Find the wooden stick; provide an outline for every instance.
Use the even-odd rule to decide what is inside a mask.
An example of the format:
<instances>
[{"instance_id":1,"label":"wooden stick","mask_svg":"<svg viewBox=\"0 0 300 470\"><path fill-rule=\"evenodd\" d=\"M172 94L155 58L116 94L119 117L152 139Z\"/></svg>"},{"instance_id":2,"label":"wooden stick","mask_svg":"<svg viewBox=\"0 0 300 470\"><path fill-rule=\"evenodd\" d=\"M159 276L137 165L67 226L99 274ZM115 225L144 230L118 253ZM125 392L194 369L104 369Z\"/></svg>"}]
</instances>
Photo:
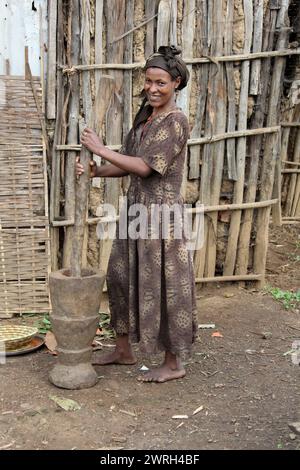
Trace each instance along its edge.
<instances>
[{"instance_id":1,"label":"wooden stick","mask_svg":"<svg viewBox=\"0 0 300 470\"><path fill-rule=\"evenodd\" d=\"M295 208L295 202L294 204L295 195L297 180L297 174L292 174L290 178L288 190L285 203L285 208L284 212L286 216L290 216L294 215L293 211ZM299 128L296 132L295 141L292 158L295 163L300 163L300 130ZM299 112L297 108L296 112ZM294 173L293 170L292 173Z\"/></svg>"},{"instance_id":2,"label":"wooden stick","mask_svg":"<svg viewBox=\"0 0 300 470\"><path fill-rule=\"evenodd\" d=\"M288 164L294 166L300 166L300 162L296 162L287 160L282 160L282 163Z\"/></svg>"},{"instance_id":3,"label":"wooden stick","mask_svg":"<svg viewBox=\"0 0 300 470\"><path fill-rule=\"evenodd\" d=\"M241 226L237 254L235 273L239 275L247 274L249 261L250 252L249 248L251 244L251 234L254 214L252 209L244 211L243 220ZM256 135L249 141L248 152L251 156L249 172L245 196L245 202L250 203L255 201L256 197L260 157L263 140L261 135ZM269 88L269 84L267 80L262 83L260 94L257 96L257 100L253 118L251 123L252 127L257 128L263 125L267 111L267 99ZM273 47L275 26L277 13L276 10L268 10L264 26L263 51ZM269 76L269 71L272 59L268 58L262 63L261 76Z\"/></svg>"},{"instance_id":4,"label":"wooden stick","mask_svg":"<svg viewBox=\"0 0 300 470\"><path fill-rule=\"evenodd\" d=\"M46 115L46 91L45 87L46 83L45 70L45 52L44 45L45 37L44 39L43 20L43 9L41 5L39 5L39 43L40 65L40 73L42 93L42 116L45 117ZM50 155L46 153L46 159L50 159ZM56 68L56 63L55 66Z\"/></svg>"},{"instance_id":5,"label":"wooden stick","mask_svg":"<svg viewBox=\"0 0 300 470\"><path fill-rule=\"evenodd\" d=\"M239 275L225 276L209 277L195 278L195 282L198 283L205 283L218 282L247 281L261 281L263 276L260 274L250 274L248 275Z\"/></svg>"},{"instance_id":6,"label":"wooden stick","mask_svg":"<svg viewBox=\"0 0 300 470\"><path fill-rule=\"evenodd\" d=\"M252 50L255 54L255 52L261 52L262 45L263 25L263 0L254 0L253 11L254 9L254 17L253 40L253 45ZM250 95L257 95L259 91L260 80L261 62L260 60L254 60L251 65L250 91L249 89Z\"/></svg>"},{"instance_id":7,"label":"wooden stick","mask_svg":"<svg viewBox=\"0 0 300 470\"><path fill-rule=\"evenodd\" d=\"M253 129L249 129L242 131L238 131L216 135L211 136L213 137L193 138L187 141L188 146L192 146L199 145L208 144L216 142L227 139L236 138L244 136L249 137L247 136L264 135L262 134L276 133L280 131L280 126L275 126L271 127ZM81 144L72 144L68 145L57 145L55 150L62 150L60 151L69 150L73 150L80 151L81 147ZM113 150L118 150L121 148L121 144L117 144L115 145L107 145L107 147Z\"/></svg>"},{"instance_id":8,"label":"wooden stick","mask_svg":"<svg viewBox=\"0 0 300 470\"><path fill-rule=\"evenodd\" d=\"M124 112L124 116L126 116L126 119L124 119L123 128L123 138L127 135L132 126L132 71L130 70L124 72L123 94ZM132 36L125 38L124 45L124 62L129 64L132 60L133 54L133 40ZM134 9L134 0L127 0L126 5L126 27L128 28L133 25Z\"/></svg>"},{"instance_id":9,"label":"wooden stick","mask_svg":"<svg viewBox=\"0 0 300 470\"><path fill-rule=\"evenodd\" d=\"M203 212L204 214L212 212L229 211L237 210L258 209L264 208L273 205L277 204L278 199L271 199L273 200L262 201L249 203L235 204L230 204L211 206L207 206L195 208L188 208L186 212L194 214ZM88 218L86 222L88 224L92 224L112 222L119 220L119 215L114 218L103 216L105 217L98 217ZM53 220L50 224L54 227L65 227L74 225L74 219L70 219L68 220Z\"/></svg>"},{"instance_id":10,"label":"wooden stick","mask_svg":"<svg viewBox=\"0 0 300 470\"><path fill-rule=\"evenodd\" d=\"M152 21L148 21L150 22L147 22L146 30L145 49L145 56L147 57L154 52L154 22ZM156 2L152 0L145 0L145 13L146 17L154 17L155 15Z\"/></svg>"},{"instance_id":11,"label":"wooden stick","mask_svg":"<svg viewBox=\"0 0 300 470\"><path fill-rule=\"evenodd\" d=\"M197 139L188 139L188 145L208 144L211 143L216 142L227 139L251 136L256 135L267 134L272 133L276 133L280 131L280 126L273 126L269 127L253 129L249 129L241 130L233 132L229 132L221 134L214 135L210 137L206 137Z\"/></svg>"},{"instance_id":12,"label":"wooden stick","mask_svg":"<svg viewBox=\"0 0 300 470\"><path fill-rule=\"evenodd\" d=\"M282 122L279 124L283 127L300 127L300 122L290 122L292 123L286 122Z\"/></svg>"},{"instance_id":13,"label":"wooden stick","mask_svg":"<svg viewBox=\"0 0 300 470\"><path fill-rule=\"evenodd\" d=\"M75 216L73 241L71 263L71 272L73 277L81 277L82 255L84 231L86 218L89 184L89 163L91 159L91 153L83 146L81 150L80 161L84 168L84 172L78 180L76 190ZM110 104L111 98L114 88L114 80L109 76L102 76L100 79L98 91L93 112L90 118L89 127L94 128L99 135L108 108ZM103 90L105 90L105 94L103 94Z\"/></svg>"},{"instance_id":14,"label":"wooden stick","mask_svg":"<svg viewBox=\"0 0 300 470\"><path fill-rule=\"evenodd\" d=\"M57 0L49 0L48 5L48 58L47 81L47 119L56 119L56 67L57 59L56 55L57 39L57 10L58 4ZM62 12L60 9L60 13L62 16Z\"/></svg>"},{"instance_id":15,"label":"wooden stick","mask_svg":"<svg viewBox=\"0 0 300 470\"><path fill-rule=\"evenodd\" d=\"M209 64L205 64L195 71L196 75L196 79L201 86L199 90L194 125L191 134L191 139L198 139L201 133L205 119L205 107L206 103L209 68ZM208 55L209 53L207 42L207 37L203 37L203 31L207 31L207 21L208 17L207 12L207 2L198 2L198 8L195 12L195 23L196 21L194 39L196 48L194 52L199 55ZM198 144L194 146L190 146L189 151L189 179L199 179L200 175L201 155L202 150Z\"/></svg>"},{"instance_id":16,"label":"wooden stick","mask_svg":"<svg viewBox=\"0 0 300 470\"><path fill-rule=\"evenodd\" d=\"M219 205L213 206L204 206L204 213L211 212L223 211L232 210L239 210L252 209L260 208L269 207L277 203L279 199L271 199L269 200L261 201L248 203L230 204ZM198 209L192 208L191 212L196 213ZM198 211L201 212L201 207Z\"/></svg>"},{"instance_id":17,"label":"wooden stick","mask_svg":"<svg viewBox=\"0 0 300 470\"><path fill-rule=\"evenodd\" d=\"M26 69L27 69L26 74L30 82L32 91L34 98L37 110L37 112L40 122L42 130L43 140L46 147L47 155L49 152L49 145L48 136L46 128L46 124L44 119L42 110L39 99L36 92L34 83L29 62L28 61L25 65Z\"/></svg>"},{"instance_id":18,"label":"wooden stick","mask_svg":"<svg viewBox=\"0 0 300 470\"><path fill-rule=\"evenodd\" d=\"M59 217L60 209L60 155L56 148L57 145L63 143L61 142L62 134L62 117L64 98L63 74L61 70L58 70L56 80L56 97L57 111L56 116L54 138L51 157L51 176L50 199L50 220L53 220ZM53 227L50 232L51 242L51 266L53 271L56 271L59 267L58 263L59 247L59 230ZM57 22L57 61L61 62L64 58L64 51L63 47L64 35L64 19L63 15L58 15ZM63 7L62 0L58 0L58 8L61 12Z\"/></svg>"},{"instance_id":19,"label":"wooden stick","mask_svg":"<svg viewBox=\"0 0 300 470\"><path fill-rule=\"evenodd\" d=\"M96 0L95 8L96 8L95 15L96 13L95 22L95 61L101 64L103 57L103 0ZM101 72L96 70L95 77L95 84L96 90L98 89Z\"/></svg>"},{"instance_id":20,"label":"wooden stick","mask_svg":"<svg viewBox=\"0 0 300 470\"><path fill-rule=\"evenodd\" d=\"M282 210L281 205L282 183L282 173L281 175L282 165L281 160L279 155L281 146L281 132L278 135L278 153L275 165L274 178L273 190L272 197L274 198L278 198L278 203L272 207L271 212L273 223L276 226L282 226Z\"/></svg>"},{"instance_id":21,"label":"wooden stick","mask_svg":"<svg viewBox=\"0 0 300 470\"><path fill-rule=\"evenodd\" d=\"M158 8L157 31L157 50L161 45L165 45L169 43L170 20L171 18L171 9L169 0L160 0L159 6Z\"/></svg>"},{"instance_id":22,"label":"wooden stick","mask_svg":"<svg viewBox=\"0 0 300 470\"><path fill-rule=\"evenodd\" d=\"M211 63L212 61L221 62L235 62L247 60L252 60L268 58L275 57L280 57L296 55L300 55L300 48L298 49L290 49L279 51L269 51L258 53L243 54L226 56L222 56L206 58L183 59L187 64L198 64ZM73 73L77 70L78 71L86 71L98 69L132 69L143 68L145 64L144 62L138 62L133 64L113 63L99 64L95 64L87 66L79 65L74 66L71 68L61 65L58 67L63 69L63 73Z\"/></svg>"},{"instance_id":23,"label":"wooden stick","mask_svg":"<svg viewBox=\"0 0 300 470\"><path fill-rule=\"evenodd\" d=\"M72 150L80 153L82 146L81 144L67 144L65 145L58 145L56 146L56 150L63 151L67 150L71 151ZM121 144L117 144L119 145L106 145L106 147L112 150L118 150L121 148Z\"/></svg>"},{"instance_id":24,"label":"wooden stick","mask_svg":"<svg viewBox=\"0 0 300 470\"><path fill-rule=\"evenodd\" d=\"M209 118L212 123L212 128L216 134L225 133L227 112L226 107L227 102L226 91L226 81L224 68L220 68L216 70L216 64L210 66L210 83L211 89ZM210 204L216 204L219 202L222 182L225 142L221 141L213 144L207 153L208 160L208 169L210 176L210 183L209 194ZM217 247L216 238L218 222L218 217L217 213L213 213L210 218L210 222L208 225L206 263L205 275L212 277L215 273ZM213 55L222 55L224 45L223 38L224 33L223 22L223 12L220 6L219 0L213 0L213 7L211 12L213 21L212 26L212 36L214 40L211 50Z\"/></svg>"},{"instance_id":25,"label":"wooden stick","mask_svg":"<svg viewBox=\"0 0 300 470\"><path fill-rule=\"evenodd\" d=\"M275 165L278 157L278 140L276 135L267 135L265 143L260 192L260 200L269 199L273 190ZM257 240L254 252L254 271L258 273L264 273L265 271L268 242L268 232L270 209L267 208L259 212L257 219ZM269 126L276 125L277 121L279 101L282 87L282 82L281 78L285 63L284 57L277 57L274 62L270 93L270 97L267 124ZM286 47L288 31L284 27L283 23L281 29L277 43L277 49L281 50ZM283 3L281 8L287 10L288 6ZM284 19L287 16L281 12ZM262 286L264 281L260 282Z\"/></svg>"},{"instance_id":26,"label":"wooden stick","mask_svg":"<svg viewBox=\"0 0 300 470\"><path fill-rule=\"evenodd\" d=\"M81 19L80 23L81 29L80 40L81 47L80 52L82 64L90 64L91 60L91 7L90 0L80 0L80 13ZM92 112L93 114L92 101L91 74L83 74L81 78L82 98L82 106L84 118L79 119L79 133L82 132L86 124L93 121ZM83 267L87 266L87 259L88 227L84 226L83 229L84 229L81 254ZM86 191L87 200L86 205L86 215L82 217L87 217L88 211L88 191ZM88 169L87 172L89 174Z\"/></svg>"},{"instance_id":27,"label":"wooden stick","mask_svg":"<svg viewBox=\"0 0 300 470\"><path fill-rule=\"evenodd\" d=\"M5 72L8 77L10 74L10 61L11 60L7 59L5 61Z\"/></svg>"},{"instance_id":28,"label":"wooden stick","mask_svg":"<svg viewBox=\"0 0 300 470\"><path fill-rule=\"evenodd\" d=\"M177 43L177 1L173 2L171 0L170 4L171 10L170 21L169 40L169 44L175 45L176 47ZM182 18L182 22L184 25L184 22L185 14ZM183 6L185 9L186 3L186 2L184 2ZM182 34L182 40L184 40L184 34ZM194 27L193 30L194 32Z\"/></svg>"},{"instance_id":29,"label":"wooden stick","mask_svg":"<svg viewBox=\"0 0 300 470\"><path fill-rule=\"evenodd\" d=\"M103 18L104 9L103 0L96 0L95 7L95 51L95 60L98 64L103 62L103 32L104 16ZM102 70L95 70L95 89L98 90L100 78L102 74ZM101 177L97 177L92 179L92 187L101 188ZM94 154L93 159L98 166L102 165L101 164L101 157Z\"/></svg>"},{"instance_id":30,"label":"wooden stick","mask_svg":"<svg viewBox=\"0 0 300 470\"><path fill-rule=\"evenodd\" d=\"M210 145L204 145L202 152L202 160L199 199L204 205L210 205L210 189L212 169L211 170ZM206 135L211 135L215 132L213 118L212 118L215 105L213 103L213 94L211 89L212 85L211 82L215 72L215 68L211 64L208 66L207 93L205 101L205 124L204 129ZM204 277L206 266L206 258L208 239L208 219L204 218L204 237L203 246L200 250L196 251L194 258L195 274L198 277ZM210 51L212 41L215 34L213 26L213 2L207 2L206 5L207 8L206 13L207 21L205 31L206 38L205 47L207 51Z\"/></svg>"},{"instance_id":31,"label":"wooden stick","mask_svg":"<svg viewBox=\"0 0 300 470\"><path fill-rule=\"evenodd\" d=\"M237 211L231 216L226 256L224 266L224 275L233 275L235 266L237 251L238 239L240 231L241 211ZM244 194L245 169L246 151L246 141L245 137L241 137L237 142L237 147L236 151L237 155L237 179L234 185L233 203L242 203ZM238 130L245 130L247 127L248 91L249 87L250 71L250 61L243 61L241 69L241 84L239 108L238 121ZM251 0L244 0L245 26L245 34L244 49L245 53L250 52L252 39L253 27L253 8Z\"/></svg>"},{"instance_id":32,"label":"wooden stick","mask_svg":"<svg viewBox=\"0 0 300 470\"><path fill-rule=\"evenodd\" d=\"M193 13L189 15L185 15L183 19L182 30L182 46L183 54L187 57L193 57L194 26L195 16L194 12L195 6L195 0L186 0L184 3L184 14L190 11L193 11ZM191 84L192 80L189 80L188 84L184 89L179 92L176 103L179 108L180 107L189 120L190 97L191 89ZM186 153L185 159L182 183L181 190L181 194L185 200L186 194L186 189L188 173L188 168L187 155ZM187 65L190 75L192 74L192 65Z\"/></svg>"},{"instance_id":33,"label":"wooden stick","mask_svg":"<svg viewBox=\"0 0 300 470\"><path fill-rule=\"evenodd\" d=\"M235 92L234 67L232 62L225 63L227 82L227 95L228 111L227 132L234 132L236 128L236 115ZM225 46L225 53L230 54L232 53L233 41L233 27L232 29L233 20L234 2L227 2L226 22L225 29L225 36L224 40ZM231 139L226 142L226 150L228 173L228 178L235 181L237 180L236 157L236 143L234 139Z\"/></svg>"},{"instance_id":34,"label":"wooden stick","mask_svg":"<svg viewBox=\"0 0 300 470\"><path fill-rule=\"evenodd\" d=\"M113 44L124 38L138 29L139 29L155 19L158 15L157 13L135 27L132 28L125 33L115 39L110 43ZM152 4L153 2L153 0L152 0ZM133 21L133 16L132 19Z\"/></svg>"},{"instance_id":35,"label":"wooden stick","mask_svg":"<svg viewBox=\"0 0 300 470\"><path fill-rule=\"evenodd\" d=\"M287 174L293 174L300 173L300 169L283 169L282 168L281 173L285 174L289 173ZM296 165L299 165L300 163L296 163Z\"/></svg>"},{"instance_id":36,"label":"wooden stick","mask_svg":"<svg viewBox=\"0 0 300 470\"><path fill-rule=\"evenodd\" d=\"M80 97L79 78L77 74L69 75L69 83L70 97L68 123L67 140L69 142L77 141L79 136L78 133L78 122ZM75 210L75 168L76 152L70 151L67 155L65 163L65 218L67 219L74 218ZM80 26L79 22L80 12L79 0L73 0L72 7L68 13L71 17L69 22L70 26L70 43L71 47L69 59L71 63L77 63L80 57L80 46L78 38L80 37ZM62 264L64 268L70 267L73 238L73 228L67 227L64 234L63 255Z\"/></svg>"},{"instance_id":37,"label":"wooden stick","mask_svg":"<svg viewBox=\"0 0 300 470\"><path fill-rule=\"evenodd\" d=\"M298 204L300 197L300 177L294 174L292 177L295 181L292 207L291 210L291 216L296 216L297 214L297 210ZM300 129L298 129L297 134L294 150L294 158L297 163L300 163ZM300 174L300 169L296 169L296 173ZM290 170L285 170L288 171Z\"/></svg>"},{"instance_id":38,"label":"wooden stick","mask_svg":"<svg viewBox=\"0 0 300 470\"><path fill-rule=\"evenodd\" d=\"M126 16L126 2L117 0L112 0L104 3L104 10L106 22L106 35L107 51L106 60L110 62L123 63L124 59L124 41L112 42L116 36L125 32ZM107 113L106 120L106 140L108 145L114 145L122 141L123 119L123 105L120 99L122 95L124 74L119 70L113 70L109 73L115 78L115 89L110 106ZM104 198L105 202L111 204L118 210L119 197L121 182L119 178L107 178L105 181ZM112 239L100 240L100 253L99 258L101 261L101 269L106 273L112 244ZM127 41L132 38L128 35Z\"/></svg>"}]
</instances>

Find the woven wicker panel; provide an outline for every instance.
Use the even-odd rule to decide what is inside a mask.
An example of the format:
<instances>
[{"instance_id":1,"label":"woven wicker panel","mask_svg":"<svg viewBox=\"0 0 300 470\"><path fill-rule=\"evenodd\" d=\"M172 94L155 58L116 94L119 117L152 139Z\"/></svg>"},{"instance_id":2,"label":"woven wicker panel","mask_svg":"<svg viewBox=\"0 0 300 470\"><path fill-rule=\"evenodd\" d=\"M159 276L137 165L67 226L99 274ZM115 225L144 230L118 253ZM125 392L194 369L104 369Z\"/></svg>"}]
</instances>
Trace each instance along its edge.
<instances>
[{"instance_id":1,"label":"woven wicker panel","mask_svg":"<svg viewBox=\"0 0 300 470\"><path fill-rule=\"evenodd\" d=\"M50 258L49 249L49 227L47 207L47 187L45 165L45 155L43 147L41 125L30 81L17 77L6 77L0 77L0 233L0 317L9 317L16 313L43 312L49 310L48 279ZM39 100L41 97L41 89L39 80L34 79L34 87Z\"/></svg>"}]
</instances>

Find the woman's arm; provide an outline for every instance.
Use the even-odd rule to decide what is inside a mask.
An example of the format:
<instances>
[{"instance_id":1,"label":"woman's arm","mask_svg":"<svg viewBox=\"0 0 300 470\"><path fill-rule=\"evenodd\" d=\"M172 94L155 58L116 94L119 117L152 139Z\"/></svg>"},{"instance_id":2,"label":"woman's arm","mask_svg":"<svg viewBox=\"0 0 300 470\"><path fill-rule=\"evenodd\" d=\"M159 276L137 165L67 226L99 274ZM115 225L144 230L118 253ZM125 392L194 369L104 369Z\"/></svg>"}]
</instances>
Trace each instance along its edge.
<instances>
[{"instance_id":1,"label":"woman's arm","mask_svg":"<svg viewBox=\"0 0 300 470\"><path fill-rule=\"evenodd\" d=\"M97 166L96 164L96 172L95 177L120 177L127 176L128 174L129 173L112 164L108 164L110 165L105 165Z\"/></svg>"},{"instance_id":2,"label":"woman's arm","mask_svg":"<svg viewBox=\"0 0 300 470\"><path fill-rule=\"evenodd\" d=\"M91 178L98 177L120 177L127 176L129 172L126 172L115 166L111 164L103 166L97 166L96 162L92 160L91 162L90 160L90 176ZM81 176L84 172L84 168L82 164L80 163L80 159L79 155L76 159L76 174L77 176Z\"/></svg>"},{"instance_id":3,"label":"woman's arm","mask_svg":"<svg viewBox=\"0 0 300 470\"><path fill-rule=\"evenodd\" d=\"M83 132L81 138L81 143L93 153L100 156L111 163L113 166L118 168L126 173L132 173L144 178L148 177L153 171L150 166L145 163L142 158L138 157L133 157L125 155L121 155L105 147L100 139L97 135L93 130L87 128ZM104 174L98 176L109 176Z\"/></svg>"}]
</instances>

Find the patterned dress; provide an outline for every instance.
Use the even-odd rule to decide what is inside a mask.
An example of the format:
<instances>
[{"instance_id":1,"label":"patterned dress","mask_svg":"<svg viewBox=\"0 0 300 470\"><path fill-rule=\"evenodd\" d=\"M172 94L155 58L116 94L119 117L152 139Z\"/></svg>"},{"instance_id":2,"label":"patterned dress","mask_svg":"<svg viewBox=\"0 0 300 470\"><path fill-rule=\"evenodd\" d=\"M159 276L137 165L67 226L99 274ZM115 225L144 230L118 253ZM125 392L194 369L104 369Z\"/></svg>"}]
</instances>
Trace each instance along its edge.
<instances>
[{"instance_id":1,"label":"patterned dress","mask_svg":"<svg viewBox=\"0 0 300 470\"><path fill-rule=\"evenodd\" d=\"M155 116L150 122L140 125L131 140L122 149L123 154L140 157L154 170L147 179L132 175L127 195L127 204L120 213L120 220L117 230L117 237L114 241L110 258L107 276L107 282L112 325L118 335L128 334L131 342L140 344L141 352L157 353L168 350L185 360L190 354L197 328L196 323L197 314L195 296L195 286L192 259L186 245L186 239L174 235L174 217L170 217L168 226L169 234L167 239L163 234L161 212L158 219L151 219L153 208L170 207L175 204L182 208L183 202L180 191L183 174L187 140L189 132L187 117L178 109ZM142 204L149 217L148 224L140 223L141 238L120 236L121 220L124 227L124 220L129 228L136 218L136 212L130 213L135 204ZM158 225L152 222L159 220Z\"/></svg>"}]
</instances>

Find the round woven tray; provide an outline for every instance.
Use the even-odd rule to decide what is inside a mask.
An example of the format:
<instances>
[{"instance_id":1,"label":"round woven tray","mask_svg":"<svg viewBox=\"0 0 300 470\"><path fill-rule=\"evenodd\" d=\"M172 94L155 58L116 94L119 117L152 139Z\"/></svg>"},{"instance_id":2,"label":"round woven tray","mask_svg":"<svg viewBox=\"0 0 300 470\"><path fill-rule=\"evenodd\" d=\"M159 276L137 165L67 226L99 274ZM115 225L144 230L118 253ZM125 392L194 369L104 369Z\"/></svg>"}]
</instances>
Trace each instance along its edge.
<instances>
[{"instance_id":1,"label":"round woven tray","mask_svg":"<svg viewBox=\"0 0 300 470\"><path fill-rule=\"evenodd\" d=\"M0 344L4 345L5 350L10 351L25 347L38 332L37 328L33 327L18 325L0 325Z\"/></svg>"}]
</instances>

